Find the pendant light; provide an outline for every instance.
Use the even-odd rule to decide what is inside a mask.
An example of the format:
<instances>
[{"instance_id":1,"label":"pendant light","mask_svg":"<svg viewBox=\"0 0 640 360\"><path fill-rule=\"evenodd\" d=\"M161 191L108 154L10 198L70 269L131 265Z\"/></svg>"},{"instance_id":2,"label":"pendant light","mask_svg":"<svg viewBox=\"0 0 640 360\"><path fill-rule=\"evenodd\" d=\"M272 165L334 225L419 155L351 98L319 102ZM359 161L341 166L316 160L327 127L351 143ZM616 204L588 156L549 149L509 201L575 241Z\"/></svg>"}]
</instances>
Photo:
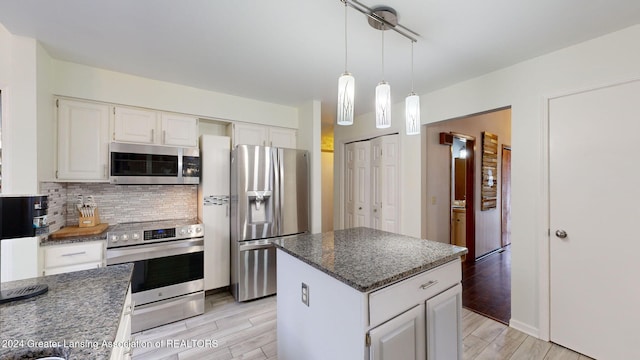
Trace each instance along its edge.
<instances>
[{"instance_id":1,"label":"pendant light","mask_svg":"<svg viewBox=\"0 0 640 360\"><path fill-rule=\"evenodd\" d=\"M410 94L406 97L405 102L406 131L406 135L415 135L420 134L420 100L418 95L414 91L414 65L413 46L415 42L411 41L411 90Z\"/></svg>"},{"instance_id":2,"label":"pendant light","mask_svg":"<svg viewBox=\"0 0 640 360\"><path fill-rule=\"evenodd\" d=\"M390 86L384 79L384 30L386 30L383 25L381 29L382 35L382 76L383 80L377 85L375 90L376 128L382 129L391 127L391 109Z\"/></svg>"},{"instance_id":3,"label":"pendant light","mask_svg":"<svg viewBox=\"0 0 640 360\"><path fill-rule=\"evenodd\" d=\"M354 109L354 99L355 79L347 70L347 2L344 0L345 8L345 72L339 77L337 111L337 125L353 125Z\"/></svg>"}]
</instances>

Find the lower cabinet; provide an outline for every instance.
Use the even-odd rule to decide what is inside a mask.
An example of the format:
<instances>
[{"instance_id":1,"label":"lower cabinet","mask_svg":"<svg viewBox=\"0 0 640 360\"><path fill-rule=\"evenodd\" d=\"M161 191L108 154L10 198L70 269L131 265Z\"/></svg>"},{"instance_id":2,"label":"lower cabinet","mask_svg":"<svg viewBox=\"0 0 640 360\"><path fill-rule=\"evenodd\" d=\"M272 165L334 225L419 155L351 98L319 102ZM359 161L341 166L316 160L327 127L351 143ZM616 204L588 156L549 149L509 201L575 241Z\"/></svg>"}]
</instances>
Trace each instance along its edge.
<instances>
[{"instance_id":1,"label":"lower cabinet","mask_svg":"<svg viewBox=\"0 0 640 360\"><path fill-rule=\"evenodd\" d=\"M370 353L370 359L375 360L393 359L394 360L412 360L425 358L425 308L424 304L420 304L383 324L369 331Z\"/></svg>"},{"instance_id":2,"label":"lower cabinet","mask_svg":"<svg viewBox=\"0 0 640 360\"><path fill-rule=\"evenodd\" d=\"M461 319L462 297L462 286L459 284L454 287L433 297L426 301L426 319L427 359L462 359L463 350L462 347L462 332Z\"/></svg>"},{"instance_id":3,"label":"lower cabinet","mask_svg":"<svg viewBox=\"0 0 640 360\"><path fill-rule=\"evenodd\" d=\"M41 272L43 276L90 269L104 267L105 241L93 241L91 242L74 243L58 245L50 245L41 247L42 263L42 270Z\"/></svg>"},{"instance_id":4,"label":"lower cabinet","mask_svg":"<svg viewBox=\"0 0 640 360\"><path fill-rule=\"evenodd\" d=\"M112 360L131 359L132 354L131 343L131 323L133 306L131 296L131 286L129 288L121 316L113 348L110 359Z\"/></svg>"}]
</instances>

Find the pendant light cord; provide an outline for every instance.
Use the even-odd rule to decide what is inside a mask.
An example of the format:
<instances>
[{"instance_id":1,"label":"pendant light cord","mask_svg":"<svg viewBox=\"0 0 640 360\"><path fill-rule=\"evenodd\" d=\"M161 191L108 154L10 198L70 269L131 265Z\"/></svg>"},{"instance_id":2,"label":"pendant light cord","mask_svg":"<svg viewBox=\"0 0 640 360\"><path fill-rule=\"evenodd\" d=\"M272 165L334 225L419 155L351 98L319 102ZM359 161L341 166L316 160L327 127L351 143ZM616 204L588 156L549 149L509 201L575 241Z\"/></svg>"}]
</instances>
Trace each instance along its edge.
<instances>
[{"instance_id":1,"label":"pendant light cord","mask_svg":"<svg viewBox=\"0 0 640 360\"><path fill-rule=\"evenodd\" d=\"M347 73L347 48L348 50L347 43L348 39L347 38L347 4L346 0L342 0L344 1L345 15L345 28L344 32L345 38L345 73Z\"/></svg>"},{"instance_id":2,"label":"pendant light cord","mask_svg":"<svg viewBox=\"0 0 640 360\"><path fill-rule=\"evenodd\" d=\"M384 27L381 29L382 37L382 58L382 79L383 83L385 81L384 78L385 78L384 73L384 29L385 31ZM384 26L384 24L382 25Z\"/></svg>"},{"instance_id":3,"label":"pendant light cord","mask_svg":"<svg viewBox=\"0 0 640 360\"><path fill-rule=\"evenodd\" d=\"M414 93L414 43L415 42L411 41L411 93Z\"/></svg>"}]
</instances>

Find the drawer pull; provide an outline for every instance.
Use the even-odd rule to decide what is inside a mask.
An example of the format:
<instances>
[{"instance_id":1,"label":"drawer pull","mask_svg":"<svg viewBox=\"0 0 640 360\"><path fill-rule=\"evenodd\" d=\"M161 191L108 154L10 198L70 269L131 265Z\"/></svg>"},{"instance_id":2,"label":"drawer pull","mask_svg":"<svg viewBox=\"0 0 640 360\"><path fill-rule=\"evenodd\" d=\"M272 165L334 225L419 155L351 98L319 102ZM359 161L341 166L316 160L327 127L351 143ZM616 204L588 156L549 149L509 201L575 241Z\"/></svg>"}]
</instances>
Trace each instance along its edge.
<instances>
[{"instance_id":1,"label":"drawer pull","mask_svg":"<svg viewBox=\"0 0 640 360\"><path fill-rule=\"evenodd\" d=\"M78 252L66 254L63 254L60 256L67 257L81 255L85 255L86 253L86 251L81 251L83 252Z\"/></svg>"},{"instance_id":2,"label":"drawer pull","mask_svg":"<svg viewBox=\"0 0 640 360\"><path fill-rule=\"evenodd\" d=\"M437 284L439 282L436 280L431 280L426 283L421 285L420 288L424 290L432 286Z\"/></svg>"}]
</instances>

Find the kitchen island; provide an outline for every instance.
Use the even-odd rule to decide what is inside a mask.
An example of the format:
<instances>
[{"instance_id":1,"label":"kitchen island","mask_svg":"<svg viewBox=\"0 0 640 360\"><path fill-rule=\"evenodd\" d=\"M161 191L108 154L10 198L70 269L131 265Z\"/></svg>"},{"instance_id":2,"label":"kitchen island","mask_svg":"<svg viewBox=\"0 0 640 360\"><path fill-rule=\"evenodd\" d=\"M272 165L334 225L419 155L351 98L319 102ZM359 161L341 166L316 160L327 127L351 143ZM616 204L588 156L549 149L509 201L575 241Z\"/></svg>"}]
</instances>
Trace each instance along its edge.
<instances>
[{"instance_id":1,"label":"kitchen island","mask_svg":"<svg viewBox=\"0 0 640 360\"><path fill-rule=\"evenodd\" d=\"M130 284L133 264L125 264L100 268L2 283L2 290L38 284L47 284L49 288L47 293L33 298L0 304L0 359L12 359L35 358L47 356L57 356L70 359L100 359L119 358L125 347L130 347L127 341L130 337L130 325L120 320L131 320L124 311L130 302Z\"/></svg>"},{"instance_id":2,"label":"kitchen island","mask_svg":"<svg viewBox=\"0 0 640 360\"><path fill-rule=\"evenodd\" d=\"M274 242L277 247L277 270L278 314L277 321L278 357L283 360L294 359L449 359L462 358L461 320L461 269L460 258L468 249L447 244L414 238L367 228L355 228L318 234L306 234L283 238Z\"/></svg>"}]
</instances>

